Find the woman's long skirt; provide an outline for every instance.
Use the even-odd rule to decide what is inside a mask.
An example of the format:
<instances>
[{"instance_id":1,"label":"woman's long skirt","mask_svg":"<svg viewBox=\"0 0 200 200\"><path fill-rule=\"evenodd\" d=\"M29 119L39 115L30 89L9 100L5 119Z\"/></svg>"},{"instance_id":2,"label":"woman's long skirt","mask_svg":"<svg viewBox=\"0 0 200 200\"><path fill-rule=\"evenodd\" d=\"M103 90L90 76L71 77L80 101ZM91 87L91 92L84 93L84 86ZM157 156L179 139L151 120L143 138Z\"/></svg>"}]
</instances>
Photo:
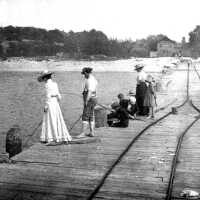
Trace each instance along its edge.
<instances>
[{"instance_id":1,"label":"woman's long skirt","mask_svg":"<svg viewBox=\"0 0 200 200\"><path fill-rule=\"evenodd\" d=\"M136 90L136 103L138 111L138 114L141 115L147 115L148 113L148 108L144 107L144 101L146 93L147 87L145 83L146 82L141 82L141 83L137 85Z\"/></svg>"},{"instance_id":2,"label":"woman's long skirt","mask_svg":"<svg viewBox=\"0 0 200 200\"><path fill-rule=\"evenodd\" d=\"M71 141L72 139L67 129L59 104L56 98L52 98L51 101L47 103L48 107L48 111L45 113L44 114L43 118L42 131L40 140L43 142L52 142L52 141L56 142Z\"/></svg>"}]
</instances>

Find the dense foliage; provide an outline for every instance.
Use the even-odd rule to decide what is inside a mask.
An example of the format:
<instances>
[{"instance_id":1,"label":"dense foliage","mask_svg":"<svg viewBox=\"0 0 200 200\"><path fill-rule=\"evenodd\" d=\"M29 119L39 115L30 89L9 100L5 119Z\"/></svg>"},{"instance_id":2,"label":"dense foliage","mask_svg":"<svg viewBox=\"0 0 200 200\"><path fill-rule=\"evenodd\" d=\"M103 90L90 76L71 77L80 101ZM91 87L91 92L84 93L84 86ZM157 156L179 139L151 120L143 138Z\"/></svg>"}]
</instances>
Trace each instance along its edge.
<instances>
[{"instance_id":1,"label":"dense foliage","mask_svg":"<svg viewBox=\"0 0 200 200\"><path fill-rule=\"evenodd\" d=\"M186 46L187 51L189 48L190 54L193 57L199 57L200 55L200 27L198 24L194 30L189 33L189 42Z\"/></svg>"},{"instance_id":2,"label":"dense foliage","mask_svg":"<svg viewBox=\"0 0 200 200\"><path fill-rule=\"evenodd\" d=\"M90 58L93 56L101 58L108 58L112 57L119 58L127 58L132 56L139 57L148 57L150 51L156 51L157 47L157 43L162 40L171 40L166 36L162 35L150 36L148 38L134 41L128 40L123 41L115 39L109 39L104 33L100 31L94 30L80 32L76 32L71 31L67 33L56 29L47 31L47 30L38 28L30 27L18 27L9 26L5 27L0 27L0 56L4 57L15 56L47 56L58 55L62 56L66 58Z\"/></svg>"}]
</instances>

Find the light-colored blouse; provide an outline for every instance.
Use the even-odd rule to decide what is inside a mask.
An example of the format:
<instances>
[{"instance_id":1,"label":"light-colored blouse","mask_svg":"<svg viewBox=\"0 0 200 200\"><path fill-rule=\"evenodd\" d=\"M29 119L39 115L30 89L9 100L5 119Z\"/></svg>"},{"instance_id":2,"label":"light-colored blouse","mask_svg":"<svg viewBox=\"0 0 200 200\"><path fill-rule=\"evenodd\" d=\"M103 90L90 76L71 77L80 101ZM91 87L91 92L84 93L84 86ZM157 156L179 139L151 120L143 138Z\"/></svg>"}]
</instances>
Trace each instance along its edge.
<instances>
[{"instance_id":1,"label":"light-colored blouse","mask_svg":"<svg viewBox=\"0 0 200 200\"><path fill-rule=\"evenodd\" d=\"M98 83L96 79L93 75L90 74L89 78L84 80L86 81L85 82L84 91L89 91L93 93L96 93Z\"/></svg>"},{"instance_id":2,"label":"light-colored blouse","mask_svg":"<svg viewBox=\"0 0 200 200\"><path fill-rule=\"evenodd\" d=\"M147 75L144 71L140 71L139 73L138 71L137 80L137 84L140 84L140 82L145 82L146 78L147 80Z\"/></svg>"},{"instance_id":3,"label":"light-colored blouse","mask_svg":"<svg viewBox=\"0 0 200 200\"><path fill-rule=\"evenodd\" d=\"M61 99L61 95L59 91L57 83L53 81L50 79L48 79L45 85L46 93L46 103L50 102L56 98L60 99L59 100Z\"/></svg>"}]
</instances>

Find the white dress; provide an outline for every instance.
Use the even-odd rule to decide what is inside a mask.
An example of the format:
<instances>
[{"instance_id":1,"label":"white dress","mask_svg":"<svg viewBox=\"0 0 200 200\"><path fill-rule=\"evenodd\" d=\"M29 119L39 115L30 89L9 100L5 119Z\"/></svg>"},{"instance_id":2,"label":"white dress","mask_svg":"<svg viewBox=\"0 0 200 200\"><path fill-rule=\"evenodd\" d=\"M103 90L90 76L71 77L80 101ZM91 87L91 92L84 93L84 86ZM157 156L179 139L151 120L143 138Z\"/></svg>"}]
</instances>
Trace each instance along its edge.
<instances>
[{"instance_id":1,"label":"white dress","mask_svg":"<svg viewBox=\"0 0 200 200\"><path fill-rule=\"evenodd\" d=\"M53 82L50 78L45 85L46 93L46 98L45 107L49 108L48 109L46 113L45 111L43 118L42 131L40 139L43 142L49 142L56 141L54 142L70 141L72 140L71 136L70 136L65 123L58 101L61 97L61 96L58 89L57 83ZM57 97L54 96L57 95Z\"/></svg>"}]
</instances>

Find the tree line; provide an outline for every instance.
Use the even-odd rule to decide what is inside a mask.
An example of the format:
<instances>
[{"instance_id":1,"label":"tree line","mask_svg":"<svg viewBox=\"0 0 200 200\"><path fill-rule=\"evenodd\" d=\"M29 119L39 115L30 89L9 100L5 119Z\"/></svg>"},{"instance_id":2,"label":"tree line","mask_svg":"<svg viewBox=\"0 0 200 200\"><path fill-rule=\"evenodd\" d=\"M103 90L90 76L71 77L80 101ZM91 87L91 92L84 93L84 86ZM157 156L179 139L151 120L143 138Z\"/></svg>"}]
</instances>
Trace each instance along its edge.
<instances>
[{"instance_id":1,"label":"tree line","mask_svg":"<svg viewBox=\"0 0 200 200\"><path fill-rule=\"evenodd\" d=\"M66 33L66 32L55 29L49 31L44 29L32 27L20 27L9 26L5 27L0 27L0 57L23 56L27 57L40 56L53 56L58 55L76 59L89 58L93 56L98 56L102 58L112 57L117 58L142 57L148 57L151 50L152 51L156 51L158 42L165 40L174 42L165 35L161 34L148 36L147 38L134 41L130 40L120 40L107 37L102 31L98 31L94 29L88 31L76 32L70 31ZM200 55L200 26L197 26L193 31L189 33L189 42L185 44L184 49L194 53Z\"/></svg>"},{"instance_id":2,"label":"tree line","mask_svg":"<svg viewBox=\"0 0 200 200\"><path fill-rule=\"evenodd\" d=\"M0 57L7 56L5 57L18 56L46 56L63 55L74 58L87 58L90 56L97 55L105 57L127 58L132 56L139 57L148 57L150 51L156 50L158 42L162 40L170 40L167 36L163 35L149 36L148 38L134 41L130 40L119 40L107 37L102 31L98 31L94 29L87 31L77 32L69 31L68 33L56 29L48 31L44 29L31 27L20 27L9 26L5 27L0 27Z\"/></svg>"}]
</instances>

